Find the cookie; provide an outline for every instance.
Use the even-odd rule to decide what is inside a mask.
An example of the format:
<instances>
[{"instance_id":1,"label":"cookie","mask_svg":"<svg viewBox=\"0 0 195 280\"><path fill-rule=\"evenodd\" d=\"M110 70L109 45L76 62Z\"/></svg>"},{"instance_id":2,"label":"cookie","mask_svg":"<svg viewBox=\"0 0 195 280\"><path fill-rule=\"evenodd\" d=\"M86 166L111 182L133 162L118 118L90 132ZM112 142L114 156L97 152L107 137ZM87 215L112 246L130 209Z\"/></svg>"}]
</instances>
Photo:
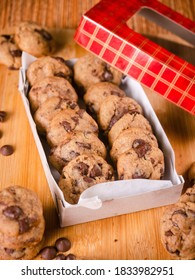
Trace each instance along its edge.
<instances>
[{"instance_id":1,"label":"cookie","mask_svg":"<svg viewBox=\"0 0 195 280\"><path fill-rule=\"evenodd\" d=\"M35 258L38 254L42 248L44 243L44 239L43 238L40 242L33 246L28 246L16 249L11 248L0 245L0 259L3 260L31 260Z\"/></svg>"},{"instance_id":2,"label":"cookie","mask_svg":"<svg viewBox=\"0 0 195 280\"><path fill-rule=\"evenodd\" d=\"M52 149L50 154L49 159L52 165L60 172L61 172L62 168L66 165L73 159L78 156L82 154L90 155L91 153L95 153L100 156L104 158L106 158L106 152L107 154L106 148L102 141L93 133L87 133L83 131L77 131L77 132L73 134L70 138L66 140L61 144L57 146Z\"/></svg>"},{"instance_id":3,"label":"cookie","mask_svg":"<svg viewBox=\"0 0 195 280\"><path fill-rule=\"evenodd\" d=\"M20 24L16 26L15 31L15 35L14 37L16 42L21 50L26 52L36 57L46 56L54 51L54 41L52 36L48 30L44 27L44 28L36 23L32 22L21 22Z\"/></svg>"},{"instance_id":4,"label":"cookie","mask_svg":"<svg viewBox=\"0 0 195 280\"><path fill-rule=\"evenodd\" d=\"M117 168L118 178L121 180L136 179L140 178L144 179L157 180L162 179L164 172L164 156L161 150L158 148L154 146L150 145L150 148L149 148L145 150L141 153L137 152L137 150L133 148L122 154L118 157L117 164Z\"/></svg>"},{"instance_id":5,"label":"cookie","mask_svg":"<svg viewBox=\"0 0 195 280\"><path fill-rule=\"evenodd\" d=\"M118 158L121 154L126 152L131 149L134 149L138 155L138 157L142 157L147 151L151 149L151 146L158 147L158 143L156 138L154 134L149 131L141 129L142 128L130 128L126 130L125 130L118 136L114 142L110 151L110 155L113 161L116 162Z\"/></svg>"},{"instance_id":6,"label":"cookie","mask_svg":"<svg viewBox=\"0 0 195 280\"><path fill-rule=\"evenodd\" d=\"M113 125L108 133L108 140L111 147L112 145L115 140L120 134L122 132L127 129L134 127L140 128L144 130L148 130L148 131L152 132L152 128L150 124L146 118L141 114L128 114L128 113L123 116Z\"/></svg>"},{"instance_id":7,"label":"cookie","mask_svg":"<svg viewBox=\"0 0 195 280\"><path fill-rule=\"evenodd\" d=\"M64 142L67 138L70 138L70 135L74 133L76 131L83 131L86 133L90 132L93 133L98 134L98 126L94 119L84 110L83 109L75 110L67 109L58 113L51 121L47 131L47 140L50 146L57 146Z\"/></svg>"},{"instance_id":8,"label":"cookie","mask_svg":"<svg viewBox=\"0 0 195 280\"><path fill-rule=\"evenodd\" d=\"M38 197L34 192L29 189L19 186L11 186L3 189L0 193L0 245L6 247L16 249L27 246L34 246L42 240L44 232L45 227L45 223L43 215L43 211L41 202Z\"/></svg>"},{"instance_id":9,"label":"cookie","mask_svg":"<svg viewBox=\"0 0 195 280\"><path fill-rule=\"evenodd\" d=\"M0 35L0 63L5 65L8 66L9 69L13 70L17 70L20 68L21 64L21 57L22 53L21 51L15 42L14 43L13 35Z\"/></svg>"},{"instance_id":10,"label":"cookie","mask_svg":"<svg viewBox=\"0 0 195 280\"><path fill-rule=\"evenodd\" d=\"M101 83L97 83L89 87L85 94L83 98L86 105L88 111L93 114L97 115L99 113L99 109L101 104L105 99L105 98L109 96L114 95L121 97L127 96L126 95L126 93L116 85L112 83L108 82L99 82Z\"/></svg>"},{"instance_id":11,"label":"cookie","mask_svg":"<svg viewBox=\"0 0 195 280\"><path fill-rule=\"evenodd\" d=\"M195 259L195 199L195 185L191 188L187 189L186 193L181 196L180 200L176 203L167 207L162 216L160 226L161 240L163 245L165 249L173 258L186 260Z\"/></svg>"},{"instance_id":12,"label":"cookie","mask_svg":"<svg viewBox=\"0 0 195 280\"><path fill-rule=\"evenodd\" d=\"M113 172L113 168L101 157L95 154L87 155L82 155L77 157L71 161L63 168L61 176L59 182L59 186L63 193L66 201L70 203L70 204L74 204L78 203L79 198L82 192L88 188L96 184L115 180L114 179Z\"/></svg>"},{"instance_id":13,"label":"cookie","mask_svg":"<svg viewBox=\"0 0 195 280\"><path fill-rule=\"evenodd\" d=\"M79 58L74 65L74 80L77 86L83 90L84 92L92 85L96 83L103 82L110 82L119 85L121 82L122 77L122 73L115 69L99 58L90 53L87 54Z\"/></svg>"},{"instance_id":14,"label":"cookie","mask_svg":"<svg viewBox=\"0 0 195 280\"><path fill-rule=\"evenodd\" d=\"M60 77L65 79L72 83L72 74L73 76L72 70L66 63L66 62L62 57L58 57L44 56L46 57L41 57L36 60L30 64L27 70L27 78L29 82L30 86L32 86L36 83L43 80L44 78L49 77Z\"/></svg>"},{"instance_id":15,"label":"cookie","mask_svg":"<svg viewBox=\"0 0 195 280\"><path fill-rule=\"evenodd\" d=\"M78 101L78 97L76 92L75 91L75 90L69 82L68 80L57 77L46 77L40 81L35 84L30 90L28 95L32 111L35 112L43 102L44 102L49 98L54 97L58 97L76 102Z\"/></svg>"},{"instance_id":16,"label":"cookie","mask_svg":"<svg viewBox=\"0 0 195 280\"><path fill-rule=\"evenodd\" d=\"M77 102L67 99L63 99L59 97L55 96L47 99L46 100L46 101L42 103L36 111L34 115L34 120L36 124L37 128L37 129L40 133L44 133L47 129L52 118L59 112L66 109L79 109Z\"/></svg>"},{"instance_id":17,"label":"cookie","mask_svg":"<svg viewBox=\"0 0 195 280\"><path fill-rule=\"evenodd\" d=\"M133 99L129 97L108 96L102 103L101 103L98 116L98 122L102 130L106 132L107 133L112 127L123 115L128 113L131 114L142 114L143 111L141 106Z\"/></svg>"}]
</instances>

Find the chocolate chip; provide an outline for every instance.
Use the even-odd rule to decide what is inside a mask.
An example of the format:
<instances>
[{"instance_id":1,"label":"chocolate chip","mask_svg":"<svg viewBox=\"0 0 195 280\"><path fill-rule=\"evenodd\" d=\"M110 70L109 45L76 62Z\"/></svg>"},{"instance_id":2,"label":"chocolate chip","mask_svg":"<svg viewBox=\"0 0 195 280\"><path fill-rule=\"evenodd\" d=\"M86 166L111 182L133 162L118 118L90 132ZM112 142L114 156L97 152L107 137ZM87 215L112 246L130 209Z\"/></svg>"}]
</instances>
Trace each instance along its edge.
<instances>
[{"instance_id":1,"label":"chocolate chip","mask_svg":"<svg viewBox=\"0 0 195 280\"><path fill-rule=\"evenodd\" d=\"M0 122L4 122L7 114L6 113L5 111L0 111Z\"/></svg>"},{"instance_id":2,"label":"chocolate chip","mask_svg":"<svg viewBox=\"0 0 195 280\"><path fill-rule=\"evenodd\" d=\"M52 40L52 38L51 34L44 29L34 29L34 31L40 34L44 39L48 41Z\"/></svg>"},{"instance_id":3,"label":"chocolate chip","mask_svg":"<svg viewBox=\"0 0 195 280\"><path fill-rule=\"evenodd\" d=\"M83 179L85 182L91 184L89 183L93 183L93 179L86 176L84 177L83 178Z\"/></svg>"},{"instance_id":4,"label":"chocolate chip","mask_svg":"<svg viewBox=\"0 0 195 280\"><path fill-rule=\"evenodd\" d=\"M78 125L79 123L79 117L75 116L71 117L71 118L75 123L75 125Z\"/></svg>"},{"instance_id":5,"label":"chocolate chip","mask_svg":"<svg viewBox=\"0 0 195 280\"><path fill-rule=\"evenodd\" d=\"M56 57L58 56L54 57L52 55L52 59L53 58L60 62L61 63L65 64L66 66L66 64L65 60L61 57Z\"/></svg>"},{"instance_id":6,"label":"chocolate chip","mask_svg":"<svg viewBox=\"0 0 195 280\"><path fill-rule=\"evenodd\" d=\"M69 253L66 257L66 260L76 260L76 256L75 255L70 253L70 255Z\"/></svg>"},{"instance_id":7,"label":"chocolate chip","mask_svg":"<svg viewBox=\"0 0 195 280\"><path fill-rule=\"evenodd\" d=\"M87 175L89 167L88 165L83 162L79 162L76 167L76 169L78 169L79 170L81 175Z\"/></svg>"},{"instance_id":8,"label":"chocolate chip","mask_svg":"<svg viewBox=\"0 0 195 280\"><path fill-rule=\"evenodd\" d=\"M23 211L20 207L16 205L11 205L13 206L9 206L3 210L4 217L5 215L8 218L17 220L23 213Z\"/></svg>"},{"instance_id":9,"label":"chocolate chip","mask_svg":"<svg viewBox=\"0 0 195 280\"><path fill-rule=\"evenodd\" d=\"M59 252L65 252L69 250L71 248L71 244L70 240L64 237L57 239L55 243L55 246Z\"/></svg>"},{"instance_id":10,"label":"chocolate chip","mask_svg":"<svg viewBox=\"0 0 195 280\"><path fill-rule=\"evenodd\" d=\"M4 248L5 252L9 255L12 255L15 251L15 249L8 248Z\"/></svg>"},{"instance_id":11,"label":"chocolate chip","mask_svg":"<svg viewBox=\"0 0 195 280\"><path fill-rule=\"evenodd\" d=\"M43 259L47 260L51 260L55 258L57 253L57 249L53 246L48 246L44 248L43 248L40 253Z\"/></svg>"},{"instance_id":12,"label":"chocolate chip","mask_svg":"<svg viewBox=\"0 0 195 280\"><path fill-rule=\"evenodd\" d=\"M184 216L182 217L187 217L187 216L186 212L181 209L174 211L172 215L173 217L173 215L177 215L178 214Z\"/></svg>"},{"instance_id":13,"label":"chocolate chip","mask_svg":"<svg viewBox=\"0 0 195 280\"><path fill-rule=\"evenodd\" d=\"M139 158L140 158L144 156L145 156L146 153L151 150L151 145L142 139L137 139L133 141L132 147L137 154Z\"/></svg>"},{"instance_id":14,"label":"chocolate chip","mask_svg":"<svg viewBox=\"0 0 195 280\"><path fill-rule=\"evenodd\" d=\"M89 143L84 143L76 141L76 143L79 147L87 149L91 149L91 144Z\"/></svg>"},{"instance_id":15,"label":"chocolate chip","mask_svg":"<svg viewBox=\"0 0 195 280\"><path fill-rule=\"evenodd\" d=\"M71 132L72 131L71 124L70 123L66 121L62 121L60 124L62 125L67 132Z\"/></svg>"},{"instance_id":16,"label":"chocolate chip","mask_svg":"<svg viewBox=\"0 0 195 280\"><path fill-rule=\"evenodd\" d=\"M173 234L171 230L169 230L165 232L165 236L168 236L166 237L171 236L173 235Z\"/></svg>"},{"instance_id":17,"label":"chocolate chip","mask_svg":"<svg viewBox=\"0 0 195 280\"><path fill-rule=\"evenodd\" d=\"M19 227L19 232L22 234L26 232L30 229L30 222L28 218L29 217L24 217L26 218L21 219L18 221Z\"/></svg>"},{"instance_id":18,"label":"chocolate chip","mask_svg":"<svg viewBox=\"0 0 195 280\"><path fill-rule=\"evenodd\" d=\"M56 74L55 72L55 76L63 78L67 78L66 77L65 73L61 72L57 72Z\"/></svg>"},{"instance_id":19,"label":"chocolate chip","mask_svg":"<svg viewBox=\"0 0 195 280\"><path fill-rule=\"evenodd\" d=\"M7 41L11 39L11 35L3 34L0 36L4 37Z\"/></svg>"},{"instance_id":20,"label":"chocolate chip","mask_svg":"<svg viewBox=\"0 0 195 280\"><path fill-rule=\"evenodd\" d=\"M85 110L84 109L80 109L76 112L79 116L79 117L83 118L82 117L85 112Z\"/></svg>"},{"instance_id":21,"label":"chocolate chip","mask_svg":"<svg viewBox=\"0 0 195 280\"><path fill-rule=\"evenodd\" d=\"M19 50L10 50L10 54L14 57L21 57L22 53L22 51L18 49Z\"/></svg>"},{"instance_id":22,"label":"chocolate chip","mask_svg":"<svg viewBox=\"0 0 195 280\"><path fill-rule=\"evenodd\" d=\"M94 178L100 176L102 176L102 170L100 166L96 164L92 167L90 174L90 177Z\"/></svg>"},{"instance_id":23,"label":"chocolate chip","mask_svg":"<svg viewBox=\"0 0 195 280\"><path fill-rule=\"evenodd\" d=\"M140 171L136 171L133 175L132 173L132 179L140 179L138 178L142 179L141 178L145 179L143 178L147 179L148 178L143 170L138 170Z\"/></svg>"},{"instance_id":24,"label":"chocolate chip","mask_svg":"<svg viewBox=\"0 0 195 280\"><path fill-rule=\"evenodd\" d=\"M13 154L14 150L12 146L10 145L5 145L0 148L0 153L4 156L8 156L12 154Z\"/></svg>"},{"instance_id":25,"label":"chocolate chip","mask_svg":"<svg viewBox=\"0 0 195 280\"><path fill-rule=\"evenodd\" d=\"M113 75L109 70L108 72L108 68L107 71L106 69L102 76L102 80L105 81L109 81L113 80Z\"/></svg>"},{"instance_id":26,"label":"chocolate chip","mask_svg":"<svg viewBox=\"0 0 195 280\"><path fill-rule=\"evenodd\" d=\"M55 260L66 260L66 256L63 254L58 254L55 258Z\"/></svg>"}]
</instances>

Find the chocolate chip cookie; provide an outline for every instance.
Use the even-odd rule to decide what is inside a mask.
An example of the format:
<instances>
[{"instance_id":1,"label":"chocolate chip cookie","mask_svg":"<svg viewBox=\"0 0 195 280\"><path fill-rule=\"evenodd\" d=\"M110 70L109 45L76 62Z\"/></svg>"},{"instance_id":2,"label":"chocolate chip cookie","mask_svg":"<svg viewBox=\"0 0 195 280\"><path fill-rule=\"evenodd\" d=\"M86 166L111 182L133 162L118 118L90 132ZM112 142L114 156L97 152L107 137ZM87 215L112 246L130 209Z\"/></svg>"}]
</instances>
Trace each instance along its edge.
<instances>
[{"instance_id":1,"label":"chocolate chip cookie","mask_svg":"<svg viewBox=\"0 0 195 280\"><path fill-rule=\"evenodd\" d=\"M0 63L5 65L8 66L9 69L13 70L17 70L20 68L21 64L21 57L22 53L21 51L15 42L14 43L13 35L0 35Z\"/></svg>"},{"instance_id":2,"label":"chocolate chip cookie","mask_svg":"<svg viewBox=\"0 0 195 280\"><path fill-rule=\"evenodd\" d=\"M61 177L59 181L59 186L64 194L65 200L71 204L75 204L78 203L79 198L82 192L88 188L96 184L110 181L114 180L113 172L113 168L101 157L96 154L86 155L82 154L71 161L63 168Z\"/></svg>"},{"instance_id":3,"label":"chocolate chip cookie","mask_svg":"<svg viewBox=\"0 0 195 280\"><path fill-rule=\"evenodd\" d=\"M86 133L90 132L93 133L98 134L98 126L94 119L84 110L83 109L75 110L67 109L58 113L51 121L49 126L47 130L47 140L50 146L57 146L62 143L68 138L69 139L70 138L70 134L74 133L76 131L83 131Z\"/></svg>"},{"instance_id":4,"label":"chocolate chip cookie","mask_svg":"<svg viewBox=\"0 0 195 280\"><path fill-rule=\"evenodd\" d=\"M108 133L108 140L111 147L112 145L115 140L120 134L122 132L127 129L134 127L140 128L144 130L148 130L148 131L152 132L152 128L150 124L146 118L141 114L131 114L127 113L123 116L113 125Z\"/></svg>"},{"instance_id":5,"label":"chocolate chip cookie","mask_svg":"<svg viewBox=\"0 0 195 280\"><path fill-rule=\"evenodd\" d=\"M121 97L112 95L108 97L101 103L98 116L98 122L102 130L108 132L112 127L123 115L128 113L131 114L142 114L142 107L133 99L129 97Z\"/></svg>"},{"instance_id":6,"label":"chocolate chip cookie","mask_svg":"<svg viewBox=\"0 0 195 280\"><path fill-rule=\"evenodd\" d=\"M85 94L83 98L86 105L88 111L93 114L96 115L99 113L99 109L101 104L105 99L105 98L109 96L114 95L121 97L126 96L126 93L116 85L112 83L108 82L99 82L101 83L97 83L89 87Z\"/></svg>"},{"instance_id":7,"label":"chocolate chip cookie","mask_svg":"<svg viewBox=\"0 0 195 280\"><path fill-rule=\"evenodd\" d=\"M56 96L57 97L53 96L55 97L51 97L41 104L34 114L34 120L37 126L37 128L40 133L44 133L47 129L52 118L59 112L66 109L71 109L76 110L74 109L79 109L77 102L68 99L64 99Z\"/></svg>"},{"instance_id":8,"label":"chocolate chip cookie","mask_svg":"<svg viewBox=\"0 0 195 280\"><path fill-rule=\"evenodd\" d=\"M114 142L110 151L110 154L113 161L116 162L121 154L126 152L131 149L134 149L138 156L138 157L142 157L142 155L146 154L147 151L151 150L151 146L158 147L158 143L156 138L154 134L149 131L141 129L142 128L130 128L126 130L125 130L118 136Z\"/></svg>"},{"instance_id":9,"label":"chocolate chip cookie","mask_svg":"<svg viewBox=\"0 0 195 280\"><path fill-rule=\"evenodd\" d=\"M195 184L192 188L188 188L185 194L181 196L180 200L176 203L172 205L166 207L166 208L161 219L161 237L162 243L167 252L175 259L181 259L186 260L195 259Z\"/></svg>"},{"instance_id":10,"label":"chocolate chip cookie","mask_svg":"<svg viewBox=\"0 0 195 280\"><path fill-rule=\"evenodd\" d=\"M63 143L51 149L51 153L49 157L49 159L53 166L60 172L61 172L62 168L66 165L73 159L78 156L82 154L90 155L92 153L96 154L104 158L106 158L106 148L103 142L93 133L87 133L83 131L77 131L72 136L71 134L70 139L66 139Z\"/></svg>"},{"instance_id":11,"label":"chocolate chip cookie","mask_svg":"<svg viewBox=\"0 0 195 280\"><path fill-rule=\"evenodd\" d=\"M1 190L0 195L0 241L1 247L5 248L20 249L24 247L30 246L31 247L37 245L42 240L44 232L45 227L45 223L43 215L43 210L41 202L36 194L32 190L19 186L11 186Z\"/></svg>"},{"instance_id":12,"label":"chocolate chip cookie","mask_svg":"<svg viewBox=\"0 0 195 280\"><path fill-rule=\"evenodd\" d=\"M84 92L92 85L96 83L103 82L110 82L115 84L118 85L121 83L122 73L110 66L99 58L90 53L86 54L86 55L79 58L74 65L74 78L75 82L79 88L81 88Z\"/></svg>"},{"instance_id":13,"label":"chocolate chip cookie","mask_svg":"<svg viewBox=\"0 0 195 280\"><path fill-rule=\"evenodd\" d=\"M140 149L137 145L136 149L132 148L118 157L117 164L117 168L118 178L121 180L136 179L140 178L144 179L157 180L162 179L164 172L164 157L162 151L158 148L154 146L148 144L148 145L147 149L143 149L140 153Z\"/></svg>"},{"instance_id":14,"label":"chocolate chip cookie","mask_svg":"<svg viewBox=\"0 0 195 280\"><path fill-rule=\"evenodd\" d=\"M27 72L27 78L29 82L30 86L32 86L36 83L43 80L46 77L51 77L55 76L56 77L60 77L66 79L71 83L72 83L72 74L73 76L72 70L67 64L65 60L61 57L57 57L45 56L46 57L41 57L36 60L29 65Z\"/></svg>"},{"instance_id":15,"label":"chocolate chip cookie","mask_svg":"<svg viewBox=\"0 0 195 280\"><path fill-rule=\"evenodd\" d=\"M46 56L54 51L54 48L55 44L52 36L48 30L44 27L44 28L36 23L32 22L21 22L20 24L16 26L15 31L15 40L21 50L26 52L36 57Z\"/></svg>"},{"instance_id":16,"label":"chocolate chip cookie","mask_svg":"<svg viewBox=\"0 0 195 280\"><path fill-rule=\"evenodd\" d=\"M32 111L35 112L43 102L52 97L58 97L76 102L78 101L78 97L76 92L75 91L75 90L69 82L68 80L57 77L46 77L40 81L35 84L30 90L28 95Z\"/></svg>"}]
</instances>

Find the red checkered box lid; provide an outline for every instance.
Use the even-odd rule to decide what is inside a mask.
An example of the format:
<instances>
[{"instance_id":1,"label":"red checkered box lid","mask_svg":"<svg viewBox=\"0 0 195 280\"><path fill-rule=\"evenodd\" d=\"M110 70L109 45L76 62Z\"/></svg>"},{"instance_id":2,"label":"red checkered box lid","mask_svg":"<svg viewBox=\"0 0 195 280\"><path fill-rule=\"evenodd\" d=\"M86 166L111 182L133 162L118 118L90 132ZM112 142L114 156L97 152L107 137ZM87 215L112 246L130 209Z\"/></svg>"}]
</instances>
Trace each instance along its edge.
<instances>
[{"instance_id":1,"label":"red checkered box lid","mask_svg":"<svg viewBox=\"0 0 195 280\"><path fill-rule=\"evenodd\" d=\"M161 94L165 98L190 113L195 114L195 67L191 64L182 59L138 33L134 31L127 25L127 21L136 13L141 10L147 10L154 18L154 20L161 20L162 25L165 19L169 21L169 27L170 31L178 30L178 35L184 39L195 45L195 23L189 19L174 11L165 5L155 0L133 0L129 1L123 0L118 1L108 0L102 0L82 17L74 38L77 43L85 48L124 73L134 78L157 93Z\"/></svg>"}]
</instances>

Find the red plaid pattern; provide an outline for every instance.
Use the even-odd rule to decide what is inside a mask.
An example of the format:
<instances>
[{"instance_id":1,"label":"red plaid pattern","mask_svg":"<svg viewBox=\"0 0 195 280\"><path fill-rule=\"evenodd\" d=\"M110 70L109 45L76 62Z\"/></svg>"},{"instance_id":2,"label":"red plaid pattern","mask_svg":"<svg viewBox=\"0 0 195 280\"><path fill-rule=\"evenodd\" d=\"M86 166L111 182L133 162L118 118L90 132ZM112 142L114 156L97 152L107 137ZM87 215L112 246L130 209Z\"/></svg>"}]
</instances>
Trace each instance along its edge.
<instances>
[{"instance_id":1,"label":"red plaid pattern","mask_svg":"<svg viewBox=\"0 0 195 280\"><path fill-rule=\"evenodd\" d=\"M157 93L161 94L165 98L178 106L195 115L195 67L189 63L185 61L141 35L135 32L127 26L127 21L138 11L142 8L147 8L155 11L162 16L168 17L173 22L185 28L192 34L192 43L195 35L195 23L169 8L156 0L134 0L128 1L122 0L118 1L106 0L102 0L82 17L81 21L74 37L75 41L82 46L124 73L134 78Z\"/></svg>"}]
</instances>

